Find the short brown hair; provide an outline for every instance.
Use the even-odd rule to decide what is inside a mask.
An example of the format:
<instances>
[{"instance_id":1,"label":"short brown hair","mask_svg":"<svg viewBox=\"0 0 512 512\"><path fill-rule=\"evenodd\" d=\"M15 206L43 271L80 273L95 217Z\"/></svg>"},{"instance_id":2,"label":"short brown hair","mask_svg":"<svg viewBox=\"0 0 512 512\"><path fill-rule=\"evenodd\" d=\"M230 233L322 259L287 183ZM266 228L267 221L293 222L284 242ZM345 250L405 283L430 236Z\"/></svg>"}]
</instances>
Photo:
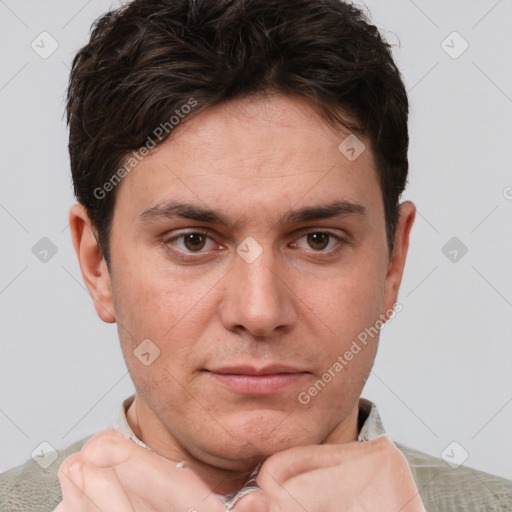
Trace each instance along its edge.
<instances>
[{"instance_id":1,"label":"short brown hair","mask_svg":"<svg viewBox=\"0 0 512 512\"><path fill-rule=\"evenodd\" d=\"M391 54L390 47L360 9L339 0L136 0L101 17L93 24L90 40L77 54L73 61L67 98L67 119L70 131L69 148L74 189L77 199L86 209L98 233L98 240L105 259L109 263L109 236L115 200L113 181L128 157L146 144L156 127L165 125L176 112L193 99L196 113L227 100L267 92L297 94L309 100L327 120L341 123L352 131L364 134L370 142L376 159L385 212L388 245L391 251L398 219L399 198L405 187L408 170L408 101L403 82ZM153 144L161 144L173 133L169 128ZM348 113L355 123L347 123L340 112Z\"/></svg>"}]
</instances>

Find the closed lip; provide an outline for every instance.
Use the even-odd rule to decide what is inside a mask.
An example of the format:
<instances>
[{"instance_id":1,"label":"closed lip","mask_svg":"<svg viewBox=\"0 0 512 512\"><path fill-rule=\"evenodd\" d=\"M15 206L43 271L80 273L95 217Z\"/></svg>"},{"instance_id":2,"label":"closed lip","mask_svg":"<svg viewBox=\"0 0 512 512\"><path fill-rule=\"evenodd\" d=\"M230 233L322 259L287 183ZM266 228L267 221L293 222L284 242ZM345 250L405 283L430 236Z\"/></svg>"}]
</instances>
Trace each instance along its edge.
<instances>
[{"instance_id":1,"label":"closed lip","mask_svg":"<svg viewBox=\"0 0 512 512\"><path fill-rule=\"evenodd\" d=\"M209 368L205 369L212 373L229 375L245 375L260 376L267 375L286 374L309 373L301 369L292 366L284 365L268 365L263 367L259 367L248 365L238 365L234 366L228 366Z\"/></svg>"},{"instance_id":2,"label":"closed lip","mask_svg":"<svg viewBox=\"0 0 512 512\"><path fill-rule=\"evenodd\" d=\"M296 386L307 377L309 373L293 366L278 364L273 364L260 367L253 365L234 365L215 367L207 369L207 374L216 382L224 388L231 392L241 396L258 397L262 397L276 395Z\"/></svg>"}]
</instances>

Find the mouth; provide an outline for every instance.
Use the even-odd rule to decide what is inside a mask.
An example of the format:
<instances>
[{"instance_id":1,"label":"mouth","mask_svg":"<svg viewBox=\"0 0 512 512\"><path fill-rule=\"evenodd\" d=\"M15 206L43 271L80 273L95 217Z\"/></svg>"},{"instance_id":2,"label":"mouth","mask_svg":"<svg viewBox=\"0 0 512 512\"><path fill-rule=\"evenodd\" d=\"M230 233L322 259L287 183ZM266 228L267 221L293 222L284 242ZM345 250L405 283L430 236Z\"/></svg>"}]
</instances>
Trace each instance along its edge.
<instances>
[{"instance_id":1,"label":"mouth","mask_svg":"<svg viewBox=\"0 0 512 512\"><path fill-rule=\"evenodd\" d=\"M272 365L258 368L253 366L245 365L240 366L222 367L210 369L206 369L207 375L217 384L234 393L247 396L259 397L277 394L301 383L310 373L294 367L282 365Z\"/></svg>"}]
</instances>

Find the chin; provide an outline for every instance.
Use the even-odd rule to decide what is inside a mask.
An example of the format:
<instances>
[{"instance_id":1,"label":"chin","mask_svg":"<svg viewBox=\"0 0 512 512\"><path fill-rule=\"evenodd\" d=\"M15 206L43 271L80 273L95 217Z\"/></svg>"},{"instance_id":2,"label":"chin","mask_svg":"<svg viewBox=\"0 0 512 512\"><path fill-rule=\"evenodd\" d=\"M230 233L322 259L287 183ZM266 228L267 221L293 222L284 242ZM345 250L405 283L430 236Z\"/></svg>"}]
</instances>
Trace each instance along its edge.
<instances>
[{"instance_id":1,"label":"chin","mask_svg":"<svg viewBox=\"0 0 512 512\"><path fill-rule=\"evenodd\" d=\"M231 470L238 472L250 472L258 465L274 454L292 446L282 445L261 440L253 439L244 443L237 444L233 443L230 447L224 445L211 447L207 450L208 454L206 457L201 457L203 461L213 466Z\"/></svg>"},{"instance_id":2,"label":"chin","mask_svg":"<svg viewBox=\"0 0 512 512\"><path fill-rule=\"evenodd\" d=\"M224 431L223 443L215 446L214 450L221 457L225 457L232 460L242 462L244 466L257 463L280 451L296 446L317 443L318 430L316 435L306 429L302 423L297 421L296 416L284 413L277 414L275 410L269 415L259 414L257 419L253 414L245 414L245 418L241 421L232 420L221 424L227 425L226 432L235 433L231 436Z\"/></svg>"}]
</instances>

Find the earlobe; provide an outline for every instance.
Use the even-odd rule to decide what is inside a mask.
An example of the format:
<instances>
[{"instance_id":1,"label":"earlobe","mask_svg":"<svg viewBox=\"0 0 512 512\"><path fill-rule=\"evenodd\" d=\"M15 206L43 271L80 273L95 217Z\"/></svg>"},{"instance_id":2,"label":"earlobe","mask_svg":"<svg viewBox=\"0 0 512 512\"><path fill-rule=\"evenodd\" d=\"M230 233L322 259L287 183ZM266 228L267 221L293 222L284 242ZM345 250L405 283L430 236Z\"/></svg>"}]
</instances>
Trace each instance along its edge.
<instances>
[{"instance_id":1,"label":"earlobe","mask_svg":"<svg viewBox=\"0 0 512 512\"><path fill-rule=\"evenodd\" d=\"M383 314L386 315L392 310L397 300L406 260L409 244L409 240L416 213L416 207L412 202L406 201L400 205L398 224L395 235L395 241L389 263L386 277L385 290L384 310Z\"/></svg>"},{"instance_id":2,"label":"earlobe","mask_svg":"<svg viewBox=\"0 0 512 512\"><path fill-rule=\"evenodd\" d=\"M73 244L78 260L84 282L93 300L96 311L99 317L105 322L113 324L116 320L113 304L110 277L109 272L104 258L96 237L96 232L84 206L77 203L70 208L69 221Z\"/></svg>"}]
</instances>

